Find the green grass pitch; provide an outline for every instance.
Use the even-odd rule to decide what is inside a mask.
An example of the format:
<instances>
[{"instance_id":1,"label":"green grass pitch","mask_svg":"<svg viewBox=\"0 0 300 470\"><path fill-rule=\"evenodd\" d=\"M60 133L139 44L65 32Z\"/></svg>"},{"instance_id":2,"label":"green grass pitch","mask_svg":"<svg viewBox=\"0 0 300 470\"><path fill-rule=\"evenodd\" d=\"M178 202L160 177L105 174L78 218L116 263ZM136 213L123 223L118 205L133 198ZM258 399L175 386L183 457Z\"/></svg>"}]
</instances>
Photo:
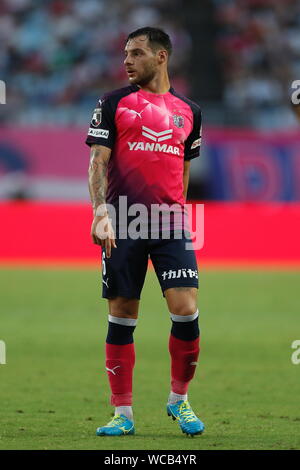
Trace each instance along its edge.
<instances>
[{"instance_id":1,"label":"green grass pitch","mask_svg":"<svg viewBox=\"0 0 300 470\"><path fill-rule=\"evenodd\" d=\"M168 341L170 322L167 309L154 273L148 272L142 296L139 321L135 334L136 353L137 357L134 380L134 402L136 435L113 438L95 436L95 429L109 420L113 409L109 404L109 391L104 364L104 346L107 324L107 303L100 298L100 274L97 270L56 269L1 269L0 274L1 306L0 339L6 342L7 364L0 366L0 449L67 449L142 450L251 449L300 449L300 365L293 365L291 343L300 337L299 300L300 271L223 271L203 270L200 275L199 301L201 336L200 364L190 388L189 398L193 409L205 423L207 432L192 439L182 434L177 424L167 417L165 409L166 400L169 390L169 366Z\"/></svg>"}]
</instances>

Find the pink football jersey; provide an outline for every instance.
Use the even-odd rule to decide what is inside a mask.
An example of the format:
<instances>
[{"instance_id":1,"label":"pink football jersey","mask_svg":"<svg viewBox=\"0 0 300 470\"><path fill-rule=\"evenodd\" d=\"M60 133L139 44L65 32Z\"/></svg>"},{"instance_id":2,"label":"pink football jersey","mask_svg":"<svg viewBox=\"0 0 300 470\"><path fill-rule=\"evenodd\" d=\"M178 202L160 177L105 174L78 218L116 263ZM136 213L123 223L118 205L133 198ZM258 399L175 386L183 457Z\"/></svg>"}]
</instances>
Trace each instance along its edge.
<instances>
[{"instance_id":1,"label":"pink football jersey","mask_svg":"<svg viewBox=\"0 0 300 470\"><path fill-rule=\"evenodd\" d=\"M183 194L183 171L184 161L199 156L201 137L201 111L197 104L180 95L172 87L166 94L156 94L142 90L135 84L104 95L99 102L97 107L94 111L86 141L87 145L97 144L112 148L112 153L109 161L108 174L107 203L118 205L119 196L127 196L128 204L142 203L149 207L153 204L180 204L182 207L185 202Z\"/></svg>"}]
</instances>

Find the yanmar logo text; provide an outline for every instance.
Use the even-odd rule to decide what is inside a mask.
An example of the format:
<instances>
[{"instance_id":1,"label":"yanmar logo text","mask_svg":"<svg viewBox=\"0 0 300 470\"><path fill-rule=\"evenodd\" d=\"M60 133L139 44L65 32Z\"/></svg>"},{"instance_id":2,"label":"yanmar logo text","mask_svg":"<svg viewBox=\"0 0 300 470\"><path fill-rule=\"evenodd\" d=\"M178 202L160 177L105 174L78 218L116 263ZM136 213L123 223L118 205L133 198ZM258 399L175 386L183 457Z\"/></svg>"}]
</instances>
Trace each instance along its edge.
<instances>
[{"instance_id":1,"label":"yanmar logo text","mask_svg":"<svg viewBox=\"0 0 300 470\"><path fill-rule=\"evenodd\" d=\"M138 151L145 151L170 153L176 155L180 156L179 149L179 148L175 146L164 144L155 143L133 142L128 142L128 145L130 150Z\"/></svg>"},{"instance_id":2,"label":"yanmar logo text","mask_svg":"<svg viewBox=\"0 0 300 470\"><path fill-rule=\"evenodd\" d=\"M176 155L180 156L180 151L179 147L171 145L165 144L167 143L162 144L160 143L173 137L173 130L171 129L159 132L156 132L150 129L145 126L142 126L142 135L152 141L154 142L128 142L129 149L136 151L145 151L170 153Z\"/></svg>"}]
</instances>

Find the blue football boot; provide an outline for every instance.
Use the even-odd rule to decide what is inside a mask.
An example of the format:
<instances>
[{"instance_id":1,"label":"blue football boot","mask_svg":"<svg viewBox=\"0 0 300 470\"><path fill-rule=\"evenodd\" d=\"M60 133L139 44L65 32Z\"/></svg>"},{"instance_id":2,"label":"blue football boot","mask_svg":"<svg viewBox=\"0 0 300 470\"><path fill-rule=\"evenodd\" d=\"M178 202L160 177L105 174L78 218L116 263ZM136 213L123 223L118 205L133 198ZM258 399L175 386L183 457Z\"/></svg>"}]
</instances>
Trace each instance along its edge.
<instances>
[{"instance_id":1,"label":"blue football boot","mask_svg":"<svg viewBox=\"0 0 300 470\"><path fill-rule=\"evenodd\" d=\"M122 414L120 415L115 415L110 422L106 425L102 427L98 427L96 431L96 436L112 436L131 435L135 433L134 423Z\"/></svg>"},{"instance_id":2,"label":"blue football boot","mask_svg":"<svg viewBox=\"0 0 300 470\"><path fill-rule=\"evenodd\" d=\"M192 436L203 433L205 427L201 420L196 416L191 407L188 401L184 401L180 400L174 404L167 404L167 412L168 416L172 416L172 420L177 420L182 431L182 432Z\"/></svg>"}]
</instances>

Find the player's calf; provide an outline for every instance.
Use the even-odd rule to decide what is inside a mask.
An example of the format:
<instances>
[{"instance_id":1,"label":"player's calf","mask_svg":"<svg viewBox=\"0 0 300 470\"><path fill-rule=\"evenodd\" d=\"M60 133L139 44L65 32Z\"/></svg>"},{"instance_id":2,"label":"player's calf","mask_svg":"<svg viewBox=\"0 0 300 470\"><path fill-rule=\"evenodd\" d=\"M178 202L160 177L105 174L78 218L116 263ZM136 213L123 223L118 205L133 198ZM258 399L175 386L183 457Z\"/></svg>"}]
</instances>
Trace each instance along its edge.
<instances>
[{"instance_id":1,"label":"player's calf","mask_svg":"<svg viewBox=\"0 0 300 470\"><path fill-rule=\"evenodd\" d=\"M198 309L194 314L186 316L179 316L171 313L172 327L169 340L169 350L171 358L171 392L178 394L183 396L187 394L188 386L194 376L200 350L200 333L198 321Z\"/></svg>"},{"instance_id":2,"label":"player's calf","mask_svg":"<svg viewBox=\"0 0 300 470\"><path fill-rule=\"evenodd\" d=\"M118 415L122 414L133 422L132 403L132 385L133 371L135 363L135 353L133 337L133 333L136 326L137 320L129 318L120 318L109 315L108 331L106 341L106 369L111 390L111 404L116 407L115 411Z\"/></svg>"}]
</instances>

